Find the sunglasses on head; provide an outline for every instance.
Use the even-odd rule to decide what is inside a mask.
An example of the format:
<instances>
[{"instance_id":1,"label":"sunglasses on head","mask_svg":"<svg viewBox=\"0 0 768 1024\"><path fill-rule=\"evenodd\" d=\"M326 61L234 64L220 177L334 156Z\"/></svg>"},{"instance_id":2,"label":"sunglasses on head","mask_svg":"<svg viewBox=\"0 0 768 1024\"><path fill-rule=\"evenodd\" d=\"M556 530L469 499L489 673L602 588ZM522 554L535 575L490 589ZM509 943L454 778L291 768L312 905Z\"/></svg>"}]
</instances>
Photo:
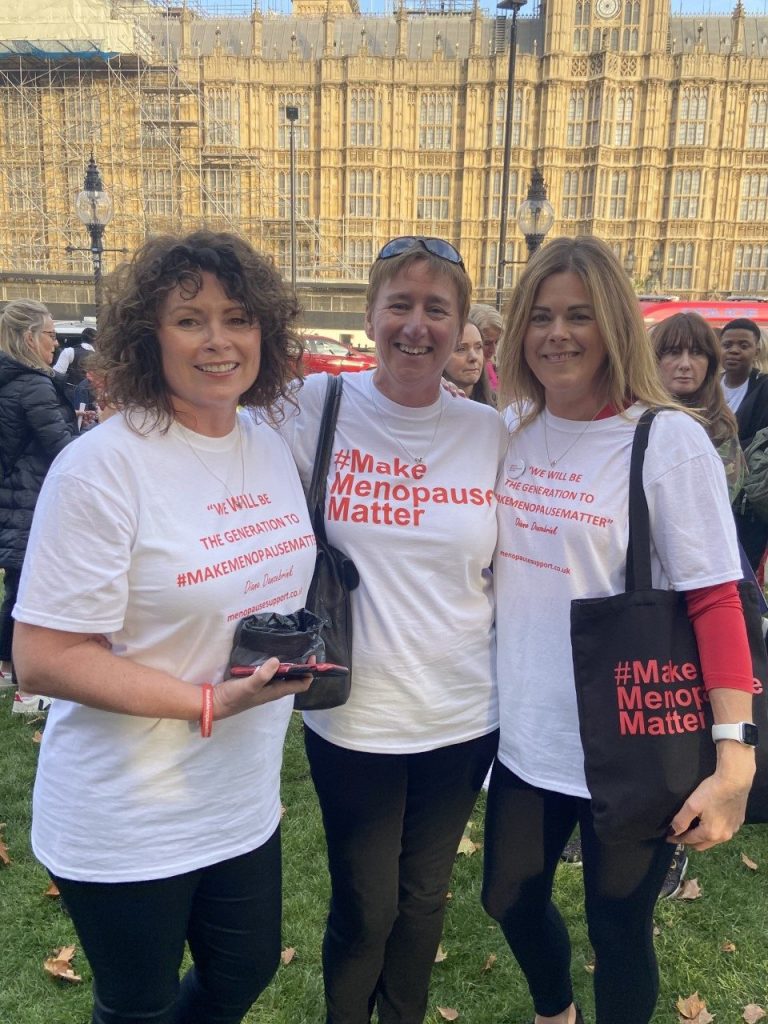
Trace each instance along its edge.
<instances>
[{"instance_id":1,"label":"sunglasses on head","mask_svg":"<svg viewBox=\"0 0 768 1024\"><path fill-rule=\"evenodd\" d=\"M386 259L398 256L418 245L430 254L459 266L465 271L465 267L461 255L453 245L441 238L420 236L401 236L388 241L379 252L377 259Z\"/></svg>"}]
</instances>

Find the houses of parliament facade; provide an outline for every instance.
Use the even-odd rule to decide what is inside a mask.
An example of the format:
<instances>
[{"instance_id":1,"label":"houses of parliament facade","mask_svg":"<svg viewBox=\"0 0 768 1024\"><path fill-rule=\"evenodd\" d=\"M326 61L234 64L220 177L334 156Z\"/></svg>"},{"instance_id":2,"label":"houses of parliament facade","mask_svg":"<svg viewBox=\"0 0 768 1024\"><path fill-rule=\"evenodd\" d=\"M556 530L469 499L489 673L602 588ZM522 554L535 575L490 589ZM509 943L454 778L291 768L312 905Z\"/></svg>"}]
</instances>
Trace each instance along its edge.
<instances>
[{"instance_id":1,"label":"houses of parliament facade","mask_svg":"<svg viewBox=\"0 0 768 1024\"><path fill-rule=\"evenodd\" d=\"M389 17L360 14L356 0L294 0L291 15L254 10L249 16L205 13L191 0L64 0L53 8L46 0L6 0L0 16L0 269L1 297L89 286L88 233L75 215L74 201L93 153L115 210L104 236L105 249L135 249L150 232L190 230L202 224L242 233L289 271L291 251L290 107L298 108L294 136L297 280L300 289L361 291L370 264L386 239L403 234L438 235L461 249L478 298L492 302L496 285L510 37L508 19L483 13L473 0L403 0ZM688 298L768 294L768 18L748 14L739 0L731 15L672 17L668 0L544 0L517 18L505 287L510 287L527 255L514 218L536 167L542 171L556 220L551 234L596 234L608 240L641 291L664 291ZM105 253L105 270L121 257Z\"/></svg>"}]
</instances>

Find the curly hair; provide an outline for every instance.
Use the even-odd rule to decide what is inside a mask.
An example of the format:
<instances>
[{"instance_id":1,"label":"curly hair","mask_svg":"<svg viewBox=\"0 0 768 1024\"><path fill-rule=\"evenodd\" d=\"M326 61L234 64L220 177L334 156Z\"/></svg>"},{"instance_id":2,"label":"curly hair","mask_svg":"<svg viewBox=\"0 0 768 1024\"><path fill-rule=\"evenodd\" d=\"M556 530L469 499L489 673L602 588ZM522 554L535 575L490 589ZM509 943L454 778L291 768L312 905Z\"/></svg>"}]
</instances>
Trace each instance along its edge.
<instances>
[{"instance_id":1,"label":"curly hair","mask_svg":"<svg viewBox=\"0 0 768 1024\"><path fill-rule=\"evenodd\" d=\"M694 312L681 312L666 319L654 328L651 335L658 361L668 354L677 354L682 350L704 355L707 360L707 369L701 387L691 396L676 396L677 400L687 407L694 409L700 414L702 423L716 448L739 434L735 417L726 403L720 382L721 347L716 333L702 317Z\"/></svg>"},{"instance_id":2,"label":"curly hair","mask_svg":"<svg viewBox=\"0 0 768 1024\"><path fill-rule=\"evenodd\" d=\"M194 297L202 288L202 272L214 274L231 300L241 303L247 315L261 327L261 354L259 374L255 382L239 398L240 405L268 409L281 399L291 401L289 385L300 373L303 345L293 326L300 311L297 300L268 257L258 252L245 240L231 233L200 230L184 236L161 235L149 238L130 260L110 276L99 322L97 352L89 365L106 401L127 410L145 410L152 425L167 431L175 415L162 368L162 357L157 331L164 302L172 291L179 286L185 297Z\"/></svg>"}]
</instances>

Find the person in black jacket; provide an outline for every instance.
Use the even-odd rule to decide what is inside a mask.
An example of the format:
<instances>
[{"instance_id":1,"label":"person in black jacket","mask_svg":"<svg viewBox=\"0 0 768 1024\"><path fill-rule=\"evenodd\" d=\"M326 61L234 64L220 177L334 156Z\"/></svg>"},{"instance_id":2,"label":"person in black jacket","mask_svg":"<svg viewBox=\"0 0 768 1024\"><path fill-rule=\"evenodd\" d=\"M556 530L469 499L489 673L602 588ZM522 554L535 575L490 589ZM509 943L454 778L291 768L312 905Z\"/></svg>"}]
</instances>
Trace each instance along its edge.
<instances>
[{"instance_id":1,"label":"person in black jacket","mask_svg":"<svg viewBox=\"0 0 768 1024\"><path fill-rule=\"evenodd\" d=\"M762 343L760 327L749 318L736 318L725 325L720 336L723 358L724 375L721 382L727 403L736 416L742 449L746 449L758 431L768 426L768 375L758 371L755 365ZM768 540L768 523L754 512L742 496L736 500L734 511L738 536L750 564L755 571L759 568Z\"/></svg>"},{"instance_id":2,"label":"person in black jacket","mask_svg":"<svg viewBox=\"0 0 768 1024\"><path fill-rule=\"evenodd\" d=\"M4 593L0 614L0 655L3 678L13 678L11 660L13 625L12 614L34 510L43 481L54 458L78 433L77 418L67 395L65 381L51 370L51 363L57 340L53 321L45 305L31 300L18 300L7 304L0 315L0 565L4 570ZM32 696L16 693L13 711L39 710L39 701Z\"/></svg>"}]
</instances>

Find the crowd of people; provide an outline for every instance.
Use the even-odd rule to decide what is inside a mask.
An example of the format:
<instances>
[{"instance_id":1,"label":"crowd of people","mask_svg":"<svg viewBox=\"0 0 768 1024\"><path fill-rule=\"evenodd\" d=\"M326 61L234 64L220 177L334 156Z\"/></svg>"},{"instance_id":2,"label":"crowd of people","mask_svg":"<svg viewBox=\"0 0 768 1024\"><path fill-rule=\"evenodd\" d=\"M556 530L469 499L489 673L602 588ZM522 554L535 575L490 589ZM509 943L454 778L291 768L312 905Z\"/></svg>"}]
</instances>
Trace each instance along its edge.
<instances>
[{"instance_id":1,"label":"crowd of people","mask_svg":"<svg viewBox=\"0 0 768 1024\"><path fill-rule=\"evenodd\" d=\"M419 1024L424 1021L455 851L489 769L482 903L501 929L529 987L537 1024L575 1024L585 1019L574 1000L568 931L551 895L556 868L578 825L588 928L595 954L595 1024L648 1024L658 995L652 912L672 863L731 838L742 823L755 767L754 747L731 738L719 740L717 766L676 812L666 837L608 843L597 832L585 774L570 641L571 601L623 592L628 531L629 462L636 425L646 408L656 409L645 462L654 587L684 591L715 723L741 723L751 718L752 667L735 585L744 575L736 526L749 563L760 567L757 515L735 498L746 470L742 449L768 422L768 378L754 370L762 340L752 321L735 320L718 336L695 314L680 314L648 336L630 281L608 246L592 237L554 239L529 261L503 312L471 303L471 283L459 250L443 239L409 236L389 240L370 268L364 326L378 357L374 371L345 374L326 487L326 539L356 564L361 584L352 592L354 680L348 702L337 708L304 712L304 744L325 830L331 893L322 951L326 1024ZM238 1024L269 982L279 963L281 909L279 766L294 695L308 689L311 675L276 679L277 657L238 677L226 671L235 625L253 612L290 615L306 603L316 549L306 504L328 384L325 374L296 380L301 348L296 300L268 259L235 235L200 231L151 239L110 280L91 354L57 363L71 373L88 372L107 415L78 425L72 399L52 365L56 331L46 308L10 302L0 314L0 564L5 570L2 634L3 671L37 709L50 702L33 795L32 850L57 884L93 971L93 1024ZM185 943L193 965L179 977ZM68 778L68 801L59 800L60 777Z\"/></svg>"}]
</instances>

